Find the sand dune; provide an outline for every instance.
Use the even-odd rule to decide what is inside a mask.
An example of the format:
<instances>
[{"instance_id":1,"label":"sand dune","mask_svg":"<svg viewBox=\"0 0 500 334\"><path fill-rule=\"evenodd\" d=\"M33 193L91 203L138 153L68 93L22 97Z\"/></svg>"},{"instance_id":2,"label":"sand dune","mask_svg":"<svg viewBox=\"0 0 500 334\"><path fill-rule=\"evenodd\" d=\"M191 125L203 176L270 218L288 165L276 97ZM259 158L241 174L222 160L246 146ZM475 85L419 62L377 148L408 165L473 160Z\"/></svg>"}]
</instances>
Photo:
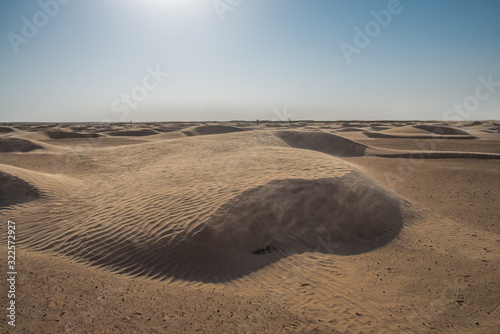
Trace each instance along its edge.
<instances>
[{"instance_id":1,"label":"sand dune","mask_svg":"<svg viewBox=\"0 0 500 334\"><path fill-rule=\"evenodd\" d=\"M185 134L189 136L196 135L211 135L236 132L244 131L245 130L239 128L230 126L214 125L206 125L204 126L199 126L181 131Z\"/></svg>"},{"instance_id":2,"label":"sand dune","mask_svg":"<svg viewBox=\"0 0 500 334\"><path fill-rule=\"evenodd\" d=\"M42 147L28 140L23 139L19 138L4 138L0 137L0 152L29 152L37 149L41 149Z\"/></svg>"},{"instance_id":3,"label":"sand dune","mask_svg":"<svg viewBox=\"0 0 500 334\"><path fill-rule=\"evenodd\" d=\"M386 126L370 125L370 128L374 131L378 131L387 130L391 128Z\"/></svg>"},{"instance_id":4,"label":"sand dune","mask_svg":"<svg viewBox=\"0 0 500 334\"><path fill-rule=\"evenodd\" d=\"M195 160L176 175L175 197L189 199L187 208L171 194L172 181L168 180L163 188L161 182L155 178L157 167L141 168L141 175L151 175L142 179L135 178L135 170L153 157L145 155L127 167L128 172L120 173L120 179L114 181L111 189L92 191L100 200L94 208L95 213L78 224L37 224L29 228L30 236L24 241L34 249L54 252L79 258L96 264L108 266L114 271L158 277L172 277L202 281L218 281L238 278L265 265L265 257L259 257L254 254L263 249L279 250L273 261L290 253L309 251L317 247L317 239L328 236L333 242L347 242L374 237L396 231L402 227L404 214L401 207L404 201L389 193L341 161L306 150L295 159L289 158L291 149L283 146L273 133L269 132L248 147L193 138L190 144L199 147L191 152ZM277 132L278 136L288 142L300 139L311 148L352 156L360 148L352 141L333 135L321 133ZM92 157L99 162L99 154L106 156L110 154L133 156L152 149L168 158L159 160L165 170L173 169L181 155L185 156L188 152L175 149L184 142L177 140L163 148L155 143L145 147L110 148ZM145 199L131 198L131 203L142 215L162 217L163 224L143 219L139 230L135 219L115 217L110 205L117 194L128 193L128 189L149 194ZM220 157L238 161L236 166L252 166L253 170L242 175L226 175L233 170L214 166L211 152L223 151ZM298 157L314 163L318 169L324 168L323 176L317 172L301 172ZM200 168L210 171L204 196L199 195L198 185ZM179 229L178 212L194 210L198 212L191 220L184 216L184 231ZM86 211L70 196L68 200L72 214ZM140 234L149 241L137 249L133 245ZM279 174L271 173L269 168L275 165L278 160L281 165ZM104 185L92 186L99 180L88 180L89 187L102 189ZM233 139L254 140L243 133ZM260 140L265 143L261 151L254 152ZM162 202L162 208L153 207L149 203ZM152 181L159 191L151 192ZM49 189L53 196L57 196L57 189ZM351 150L340 144L352 144ZM199 154L200 145L206 153ZM355 209L354 204L365 210ZM307 224L311 219L316 225Z\"/></svg>"},{"instance_id":5,"label":"sand dune","mask_svg":"<svg viewBox=\"0 0 500 334\"><path fill-rule=\"evenodd\" d=\"M473 137L492 123L470 125L466 131L440 125L374 124L388 129L377 130L358 122L256 124L237 122L217 124L190 123L42 126L12 126L19 130L0 136L0 158L0 213L17 224L24 273L19 304L36 306L22 311L23 323L34 332L66 332L76 328L89 332L126 332L130 330L150 332L192 332L194 322L207 325L214 332L342 332L424 332L429 330L494 333L500 324L495 316L498 302L498 208L494 205L482 205L497 197L499 154L496 134L484 134L481 139L453 140L447 137ZM458 147L455 151L403 148L393 136L382 140L363 133L418 137L419 141ZM467 222L443 208L460 205L470 207ZM426 191L440 181L448 187L439 194ZM445 180L459 171L467 176L449 185ZM396 142L389 148L377 146L382 142ZM482 143L480 152L474 152L474 142ZM88 321L88 309L97 309Z\"/></svg>"},{"instance_id":6,"label":"sand dune","mask_svg":"<svg viewBox=\"0 0 500 334\"><path fill-rule=\"evenodd\" d=\"M15 131L10 127L2 126L1 126L0 127L0 133L7 133Z\"/></svg>"},{"instance_id":7,"label":"sand dune","mask_svg":"<svg viewBox=\"0 0 500 334\"><path fill-rule=\"evenodd\" d=\"M366 184L367 179L357 173L352 173L345 177L329 180L277 180L256 188L250 189L224 203L204 221L194 222L182 233L178 234L173 226L166 224L163 228L142 224L142 230L132 229L129 223L106 227L100 224L96 232L92 226L86 226L84 236L77 232L82 228L60 230L55 233L46 229L41 233L33 231L35 241L28 241L32 248L46 251L55 250L61 254L83 259L92 263L108 267L116 272L160 278L172 278L204 282L224 282L247 275L283 258L297 253L318 250L321 245L320 240L326 238L335 243L343 244L334 250L340 254L352 254L353 247L349 242L359 243L364 239L373 239L362 244L363 248L359 252L378 247L394 237L410 217L418 216L418 212L413 209L402 200L373 184ZM143 243L135 243L142 238ZM148 231L149 237L143 234Z\"/></svg>"},{"instance_id":8,"label":"sand dune","mask_svg":"<svg viewBox=\"0 0 500 334\"><path fill-rule=\"evenodd\" d=\"M178 131L184 128L182 127L155 127L151 129L158 132L169 132Z\"/></svg>"},{"instance_id":9,"label":"sand dune","mask_svg":"<svg viewBox=\"0 0 500 334\"><path fill-rule=\"evenodd\" d=\"M39 197L39 191L35 187L23 180L7 173L0 171L0 207L15 204L27 202L35 199Z\"/></svg>"},{"instance_id":10,"label":"sand dune","mask_svg":"<svg viewBox=\"0 0 500 334\"><path fill-rule=\"evenodd\" d=\"M481 125L483 124L483 122L477 121L472 121L474 122L470 122L463 125L464 127L467 126L467 127Z\"/></svg>"},{"instance_id":11,"label":"sand dune","mask_svg":"<svg viewBox=\"0 0 500 334\"><path fill-rule=\"evenodd\" d=\"M333 134L318 132L281 131L276 133L276 135L289 145L292 147L313 150L341 157L354 156L361 156L365 154L366 146L346 138Z\"/></svg>"},{"instance_id":12,"label":"sand dune","mask_svg":"<svg viewBox=\"0 0 500 334\"><path fill-rule=\"evenodd\" d=\"M437 134L444 135L470 135L466 131L459 129L451 127L445 126L427 125L421 124L423 125L415 125L414 127L418 129L420 129Z\"/></svg>"},{"instance_id":13,"label":"sand dune","mask_svg":"<svg viewBox=\"0 0 500 334\"><path fill-rule=\"evenodd\" d=\"M84 133L76 132L60 131L56 131L52 130L54 131L47 131L45 132L49 138L53 139L57 139L78 138L96 138L100 136L99 134L95 133Z\"/></svg>"},{"instance_id":14,"label":"sand dune","mask_svg":"<svg viewBox=\"0 0 500 334\"><path fill-rule=\"evenodd\" d=\"M390 134L423 134L428 135L429 131L420 128L412 125L406 125L404 126L386 129L382 131L381 132L381 133Z\"/></svg>"},{"instance_id":15,"label":"sand dune","mask_svg":"<svg viewBox=\"0 0 500 334\"><path fill-rule=\"evenodd\" d=\"M156 131L148 129L139 129L135 130L131 130L111 131L107 133L107 134L111 136L148 136L158 134Z\"/></svg>"},{"instance_id":16,"label":"sand dune","mask_svg":"<svg viewBox=\"0 0 500 334\"><path fill-rule=\"evenodd\" d=\"M370 138L405 138L428 139L478 139L476 137L463 130L455 128L435 125L408 125L399 127L382 130L378 132L364 132L365 135Z\"/></svg>"},{"instance_id":17,"label":"sand dune","mask_svg":"<svg viewBox=\"0 0 500 334\"><path fill-rule=\"evenodd\" d=\"M407 152L396 150L385 150L375 149L375 151L371 154L379 157L396 158L400 158L423 159L491 159L500 160L500 154L496 153L489 153L467 152L460 152L452 151L448 152L426 151L415 151Z\"/></svg>"},{"instance_id":18,"label":"sand dune","mask_svg":"<svg viewBox=\"0 0 500 334\"><path fill-rule=\"evenodd\" d=\"M368 124L360 123L350 123L346 122L341 124L343 128L352 128L350 127L359 128L366 127L370 126Z\"/></svg>"},{"instance_id":19,"label":"sand dune","mask_svg":"<svg viewBox=\"0 0 500 334\"><path fill-rule=\"evenodd\" d=\"M345 128L342 129L336 130L338 132L359 132L366 131L366 130L362 128L352 127L349 127Z\"/></svg>"},{"instance_id":20,"label":"sand dune","mask_svg":"<svg viewBox=\"0 0 500 334\"><path fill-rule=\"evenodd\" d=\"M462 158L473 159L500 159L500 154L496 153L487 153L475 152L439 151L411 150L413 151L378 148L363 144L359 142L333 134L320 132L279 131L275 134L292 147L313 150L340 157L375 156L389 158L435 159L458 159Z\"/></svg>"}]
</instances>

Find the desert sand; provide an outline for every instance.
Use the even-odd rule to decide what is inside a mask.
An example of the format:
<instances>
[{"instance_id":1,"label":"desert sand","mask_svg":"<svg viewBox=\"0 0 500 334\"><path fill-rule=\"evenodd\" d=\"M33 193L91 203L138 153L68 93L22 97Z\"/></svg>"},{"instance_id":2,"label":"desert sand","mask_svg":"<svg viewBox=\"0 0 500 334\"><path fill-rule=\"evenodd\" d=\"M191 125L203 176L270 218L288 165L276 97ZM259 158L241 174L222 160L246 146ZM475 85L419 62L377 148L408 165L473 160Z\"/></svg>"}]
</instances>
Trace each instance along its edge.
<instances>
[{"instance_id":1,"label":"desert sand","mask_svg":"<svg viewBox=\"0 0 500 334\"><path fill-rule=\"evenodd\" d=\"M16 223L16 327L9 326L3 314L0 332L33 333L461 333L498 333L500 329L500 222L500 125L497 121L465 122L259 122L227 122L112 124L86 123L40 124L16 123L0 125L0 213L2 224L2 263L7 263L7 220ZM6 315L8 283L2 278L0 302Z\"/></svg>"}]
</instances>

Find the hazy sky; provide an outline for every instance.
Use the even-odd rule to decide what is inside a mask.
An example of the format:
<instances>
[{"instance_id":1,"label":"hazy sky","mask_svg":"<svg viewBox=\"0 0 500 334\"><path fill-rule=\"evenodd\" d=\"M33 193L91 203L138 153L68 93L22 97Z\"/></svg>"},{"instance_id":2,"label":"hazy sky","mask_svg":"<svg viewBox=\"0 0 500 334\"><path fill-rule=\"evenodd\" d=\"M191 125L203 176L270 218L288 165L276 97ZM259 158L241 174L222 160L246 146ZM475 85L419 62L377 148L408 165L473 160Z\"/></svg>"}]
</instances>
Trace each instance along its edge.
<instances>
[{"instance_id":1,"label":"hazy sky","mask_svg":"<svg viewBox=\"0 0 500 334\"><path fill-rule=\"evenodd\" d=\"M0 3L0 29L2 36L0 50L0 121L168 121L172 120L293 119L335 120L344 119L426 119L447 120L500 119L500 0L427 0L376 1L336 0L62 0L21 1L7 0Z\"/></svg>"}]
</instances>

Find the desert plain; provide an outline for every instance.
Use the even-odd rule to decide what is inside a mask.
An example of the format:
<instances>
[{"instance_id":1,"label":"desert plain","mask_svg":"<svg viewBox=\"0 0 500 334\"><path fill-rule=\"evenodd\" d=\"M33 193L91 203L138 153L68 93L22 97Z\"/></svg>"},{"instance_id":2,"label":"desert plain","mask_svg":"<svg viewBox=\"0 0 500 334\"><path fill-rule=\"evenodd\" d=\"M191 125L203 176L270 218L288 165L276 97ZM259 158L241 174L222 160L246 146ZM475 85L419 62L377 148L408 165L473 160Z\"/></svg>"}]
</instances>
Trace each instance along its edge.
<instances>
[{"instance_id":1,"label":"desert plain","mask_svg":"<svg viewBox=\"0 0 500 334\"><path fill-rule=\"evenodd\" d=\"M83 123L0 123L0 213L2 228L0 304L3 311L0 332L20 333L477 333L500 333L500 125L498 121L428 122L377 121L369 122L257 122L235 121L229 122ZM7 239L8 221L15 223L15 327L8 324Z\"/></svg>"}]
</instances>

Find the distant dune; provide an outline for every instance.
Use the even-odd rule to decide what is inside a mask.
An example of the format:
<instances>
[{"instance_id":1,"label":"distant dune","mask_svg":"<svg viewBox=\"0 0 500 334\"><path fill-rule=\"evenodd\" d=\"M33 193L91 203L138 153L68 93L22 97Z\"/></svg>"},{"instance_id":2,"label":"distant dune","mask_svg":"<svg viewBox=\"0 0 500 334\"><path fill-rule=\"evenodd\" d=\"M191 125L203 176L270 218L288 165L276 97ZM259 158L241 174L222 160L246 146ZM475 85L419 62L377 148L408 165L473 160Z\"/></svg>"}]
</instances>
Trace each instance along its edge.
<instances>
[{"instance_id":1,"label":"distant dune","mask_svg":"<svg viewBox=\"0 0 500 334\"><path fill-rule=\"evenodd\" d=\"M156 131L147 129L140 129L136 130L128 130L114 131L108 132L108 135L113 136L148 136L158 134Z\"/></svg>"},{"instance_id":2,"label":"distant dune","mask_svg":"<svg viewBox=\"0 0 500 334\"><path fill-rule=\"evenodd\" d=\"M384 129L380 131L377 130L372 132L363 132L367 137L374 138L405 138L428 139L476 139L476 137L463 130L447 126L429 125L408 125L400 127Z\"/></svg>"},{"instance_id":3,"label":"distant dune","mask_svg":"<svg viewBox=\"0 0 500 334\"><path fill-rule=\"evenodd\" d=\"M183 131L184 134L189 135L211 135L227 133L244 131L245 130L235 127L231 126L213 125L209 125L205 126L199 126Z\"/></svg>"},{"instance_id":4,"label":"distant dune","mask_svg":"<svg viewBox=\"0 0 500 334\"><path fill-rule=\"evenodd\" d=\"M10 127L0 126L0 133L4 133L13 132L14 130Z\"/></svg>"},{"instance_id":5,"label":"distant dune","mask_svg":"<svg viewBox=\"0 0 500 334\"><path fill-rule=\"evenodd\" d=\"M43 148L40 146L35 144L28 140L17 138L4 138L0 137L0 152L29 152L38 149Z\"/></svg>"},{"instance_id":6,"label":"distant dune","mask_svg":"<svg viewBox=\"0 0 500 334\"><path fill-rule=\"evenodd\" d=\"M47 136L51 139L57 139L78 138L95 138L100 137L100 135L95 133L81 133L77 132L59 131L46 131Z\"/></svg>"},{"instance_id":7,"label":"distant dune","mask_svg":"<svg viewBox=\"0 0 500 334\"><path fill-rule=\"evenodd\" d=\"M319 132L281 131L283 132L277 132L277 136L282 139L288 144L293 147L314 150L336 156L344 157L353 156L361 156L365 154L366 146L349 139L334 134Z\"/></svg>"}]
</instances>

